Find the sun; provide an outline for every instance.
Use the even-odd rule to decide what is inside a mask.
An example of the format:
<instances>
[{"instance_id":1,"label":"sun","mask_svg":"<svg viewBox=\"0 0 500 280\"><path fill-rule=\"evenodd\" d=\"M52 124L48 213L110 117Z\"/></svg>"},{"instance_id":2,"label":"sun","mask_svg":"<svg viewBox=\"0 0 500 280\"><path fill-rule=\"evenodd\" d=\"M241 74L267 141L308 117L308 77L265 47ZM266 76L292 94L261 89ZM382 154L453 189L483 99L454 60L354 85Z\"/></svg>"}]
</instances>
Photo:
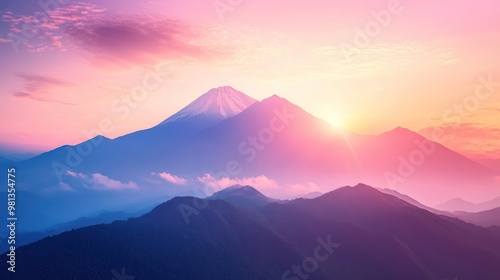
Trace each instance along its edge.
<instances>
[{"instance_id":1,"label":"sun","mask_svg":"<svg viewBox=\"0 0 500 280\"><path fill-rule=\"evenodd\" d=\"M342 128L344 124L343 123L341 119L337 116L333 115L334 116L330 116L327 121L332 125L337 128Z\"/></svg>"}]
</instances>

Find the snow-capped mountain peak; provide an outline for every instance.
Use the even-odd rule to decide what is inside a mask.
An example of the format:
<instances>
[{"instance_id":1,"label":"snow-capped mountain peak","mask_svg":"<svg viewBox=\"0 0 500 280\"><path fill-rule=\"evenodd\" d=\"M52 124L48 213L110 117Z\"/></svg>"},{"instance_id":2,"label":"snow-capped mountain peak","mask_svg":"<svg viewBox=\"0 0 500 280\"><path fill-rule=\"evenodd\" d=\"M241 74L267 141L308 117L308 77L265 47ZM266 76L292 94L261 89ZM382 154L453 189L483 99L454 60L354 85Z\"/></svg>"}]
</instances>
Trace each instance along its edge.
<instances>
[{"instance_id":1,"label":"snow-capped mountain peak","mask_svg":"<svg viewBox=\"0 0 500 280\"><path fill-rule=\"evenodd\" d=\"M224 119L234 116L238 114L253 104L258 101L243 93L227 86L212 89L198 98L181 110L167 119L161 124L183 119L199 116Z\"/></svg>"}]
</instances>

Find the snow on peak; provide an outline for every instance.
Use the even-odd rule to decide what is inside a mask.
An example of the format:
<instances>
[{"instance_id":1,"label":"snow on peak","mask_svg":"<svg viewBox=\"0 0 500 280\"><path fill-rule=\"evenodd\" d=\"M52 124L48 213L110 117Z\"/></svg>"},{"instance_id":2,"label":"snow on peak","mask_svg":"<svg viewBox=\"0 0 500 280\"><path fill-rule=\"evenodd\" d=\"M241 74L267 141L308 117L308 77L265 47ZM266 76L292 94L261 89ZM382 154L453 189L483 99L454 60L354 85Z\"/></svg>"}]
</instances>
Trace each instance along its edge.
<instances>
[{"instance_id":1,"label":"snow on peak","mask_svg":"<svg viewBox=\"0 0 500 280\"><path fill-rule=\"evenodd\" d=\"M257 101L241 92L227 86L212 89L195 100L180 111L163 122L165 123L181 119L193 117L199 115L210 117L215 117L225 119L234 116L238 114L253 104Z\"/></svg>"}]
</instances>

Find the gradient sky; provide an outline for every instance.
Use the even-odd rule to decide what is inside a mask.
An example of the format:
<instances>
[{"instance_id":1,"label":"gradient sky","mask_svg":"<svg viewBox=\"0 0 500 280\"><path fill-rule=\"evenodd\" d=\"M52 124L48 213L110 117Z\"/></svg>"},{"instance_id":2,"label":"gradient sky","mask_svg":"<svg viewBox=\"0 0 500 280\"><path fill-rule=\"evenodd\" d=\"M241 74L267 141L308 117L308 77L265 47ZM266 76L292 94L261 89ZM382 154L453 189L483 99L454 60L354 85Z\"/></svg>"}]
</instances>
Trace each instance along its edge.
<instances>
[{"instance_id":1,"label":"gradient sky","mask_svg":"<svg viewBox=\"0 0 500 280\"><path fill-rule=\"evenodd\" d=\"M284 97L320 118L358 133L377 134L401 125L429 137L434 129L443 128L449 136L446 145L471 157L491 160L500 159L500 55L500 39L499 2L494 0L473 1L373 0L342 1L338 0L297 1L271 0L205 0L165 1L59 1L68 3L43 7L36 1L5 1L1 2L0 43L1 125L0 154L7 151L40 152L66 144L75 144L86 139L99 129L103 135L111 138L156 125L211 88L229 85L259 100L274 94ZM145 88L146 92L138 102L125 99ZM102 130L101 121L107 118L112 121L107 130ZM481 81L491 80L490 86L481 87Z\"/></svg>"}]
</instances>

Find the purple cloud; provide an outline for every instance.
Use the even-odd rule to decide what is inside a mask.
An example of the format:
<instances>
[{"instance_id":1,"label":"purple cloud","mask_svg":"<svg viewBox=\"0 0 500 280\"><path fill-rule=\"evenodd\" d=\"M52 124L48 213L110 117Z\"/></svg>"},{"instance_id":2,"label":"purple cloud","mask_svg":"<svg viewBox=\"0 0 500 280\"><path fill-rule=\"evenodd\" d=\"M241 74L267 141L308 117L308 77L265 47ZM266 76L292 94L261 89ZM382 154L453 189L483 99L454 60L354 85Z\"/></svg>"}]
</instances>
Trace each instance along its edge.
<instances>
[{"instance_id":1,"label":"purple cloud","mask_svg":"<svg viewBox=\"0 0 500 280\"><path fill-rule=\"evenodd\" d=\"M20 73L20 74L15 75L24 80L24 91L21 91L13 93L13 96L21 98L28 98L35 101L46 102L51 102L66 105L75 105L73 104L51 99L39 96L46 93L51 89L55 87L67 87L72 85L71 83L58 79L50 77L33 74Z\"/></svg>"},{"instance_id":2,"label":"purple cloud","mask_svg":"<svg viewBox=\"0 0 500 280\"><path fill-rule=\"evenodd\" d=\"M17 92L13 94L13 96L21 98L28 98L35 101L44 102L49 102L56 103L64 105L74 105L76 104L64 102L56 100L48 99L39 97L34 95L30 93L22 92Z\"/></svg>"},{"instance_id":3,"label":"purple cloud","mask_svg":"<svg viewBox=\"0 0 500 280\"><path fill-rule=\"evenodd\" d=\"M15 76L17 76L24 80L25 84L24 89L29 92L37 92L48 89L52 87L65 87L73 85L68 82L58 79L50 77L34 74L19 73Z\"/></svg>"},{"instance_id":4,"label":"purple cloud","mask_svg":"<svg viewBox=\"0 0 500 280\"><path fill-rule=\"evenodd\" d=\"M204 30L172 20L150 15L134 15L125 17L116 17L96 20L85 25L68 29L68 32L78 46L92 54L93 58L100 64L108 66L116 65L121 66L129 66L137 64L148 64L164 59L168 60L191 59L207 60L231 54L227 49L214 46L204 34Z\"/></svg>"},{"instance_id":5,"label":"purple cloud","mask_svg":"<svg viewBox=\"0 0 500 280\"><path fill-rule=\"evenodd\" d=\"M9 24L10 35L23 36L26 32L26 23L29 23L30 31L37 35L22 42L29 52L42 52L54 50L79 52L97 65L107 67L124 67L154 63L160 60L174 60L185 59L208 60L228 55L232 52L225 47L219 45L220 40L213 38L215 32L211 32L207 27L196 27L157 15L112 15L94 5L77 2L68 6L60 7L43 16L34 15L30 16L24 15L4 14L1 20ZM0 38L0 43L8 43L14 40L11 36Z\"/></svg>"},{"instance_id":6,"label":"purple cloud","mask_svg":"<svg viewBox=\"0 0 500 280\"><path fill-rule=\"evenodd\" d=\"M63 5L52 10L44 11L40 10L30 15L21 15L15 14L10 11L5 11L2 15L1 20L8 24L9 34L2 34L2 38L0 38L0 43L11 43L14 49L18 50L21 46L25 47L27 51L34 52L40 52L58 49L63 51L67 50L66 42L62 42L67 38L61 36L69 26L78 26L83 24L89 18L96 18L106 10L97 7L96 5L79 2L74 3Z\"/></svg>"}]
</instances>

